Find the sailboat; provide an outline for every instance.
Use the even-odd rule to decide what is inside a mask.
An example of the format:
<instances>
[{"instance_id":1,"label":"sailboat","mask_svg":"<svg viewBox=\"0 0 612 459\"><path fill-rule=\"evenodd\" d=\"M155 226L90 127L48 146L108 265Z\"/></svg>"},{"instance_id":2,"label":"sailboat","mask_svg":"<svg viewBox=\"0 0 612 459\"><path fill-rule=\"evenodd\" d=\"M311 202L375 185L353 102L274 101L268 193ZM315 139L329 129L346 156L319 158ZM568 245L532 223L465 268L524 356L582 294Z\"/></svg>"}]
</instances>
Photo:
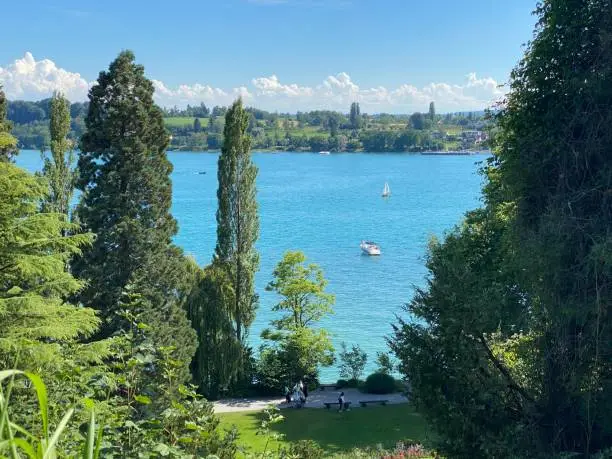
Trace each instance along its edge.
<instances>
[{"instance_id":1,"label":"sailboat","mask_svg":"<svg viewBox=\"0 0 612 459\"><path fill-rule=\"evenodd\" d=\"M382 193L382 197L389 197L391 194L390 188L387 182L385 182L383 191Z\"/></svg>"}]
</instances>

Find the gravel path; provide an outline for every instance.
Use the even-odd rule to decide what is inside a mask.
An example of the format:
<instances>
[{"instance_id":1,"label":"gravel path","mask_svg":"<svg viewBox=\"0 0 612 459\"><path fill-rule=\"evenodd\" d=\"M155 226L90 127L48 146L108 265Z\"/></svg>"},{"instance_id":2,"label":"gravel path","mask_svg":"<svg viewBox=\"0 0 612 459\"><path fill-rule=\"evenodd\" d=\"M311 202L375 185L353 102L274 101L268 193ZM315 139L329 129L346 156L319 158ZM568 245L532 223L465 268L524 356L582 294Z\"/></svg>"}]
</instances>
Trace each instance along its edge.
<instances>
[{"instance_id":1,"label":"gravel path","mask_svg":"<svg viewBox=\"0 0 612 459\"><path fill-rule=\"evenodd\" d=\"M272 404L282 409L288 407L285 401L284 397L266 397L262 398L227 399L214 402L214 409L216 413L247 411L260 411ZM388 400L388 404L394 404L407 403L408 399L401 393L397 393L381 395L361 393L358 389L344 389L345 397L345 401L351 402L351 408L360 408L359 401L366 400ZM323 402L336 402L341 391L330 389L323 391L310 392L305 408L324 408Z\"/></svg>"}]
</instances>

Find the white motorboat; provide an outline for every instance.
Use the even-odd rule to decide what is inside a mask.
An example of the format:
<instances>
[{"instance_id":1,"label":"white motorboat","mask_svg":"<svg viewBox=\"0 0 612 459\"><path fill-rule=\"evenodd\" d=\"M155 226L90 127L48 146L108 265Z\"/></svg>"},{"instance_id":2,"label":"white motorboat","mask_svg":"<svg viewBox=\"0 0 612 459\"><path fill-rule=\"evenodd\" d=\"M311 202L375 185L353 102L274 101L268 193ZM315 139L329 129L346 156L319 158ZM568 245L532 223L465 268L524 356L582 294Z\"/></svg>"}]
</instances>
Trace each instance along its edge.
<instances>
[{"instance_id":1,"label":"white motorboat","mask_svg":"<svg viewBox=\"0 0 612 459\"><path fill-rule=\"evenodd\" d=\"M375 243L370 241L361 241L360 247L364 253L365 253L369 255L380 255L381 253L380 247Z\"/></svg>"},{"instance_id":2,"label":"white motorboat","mask_svg":"<svg viewBox=\"0 0 612 459\"><path fill-rule=\"evenodd\" d=\"M319 154L322 155L330 155L330 151L320 151Z\"/></svg>"},{"instance_id":3,"label":"white motorboat","mask_svg":"<svg viewBox=\"0 0 612 459\"><path fill-rule=\"evenodd\" d=\"M385 182L383 191L382 193L382 197L389 197L391 194L390 188L387 182Z\"/></svg>"}]
</instances>

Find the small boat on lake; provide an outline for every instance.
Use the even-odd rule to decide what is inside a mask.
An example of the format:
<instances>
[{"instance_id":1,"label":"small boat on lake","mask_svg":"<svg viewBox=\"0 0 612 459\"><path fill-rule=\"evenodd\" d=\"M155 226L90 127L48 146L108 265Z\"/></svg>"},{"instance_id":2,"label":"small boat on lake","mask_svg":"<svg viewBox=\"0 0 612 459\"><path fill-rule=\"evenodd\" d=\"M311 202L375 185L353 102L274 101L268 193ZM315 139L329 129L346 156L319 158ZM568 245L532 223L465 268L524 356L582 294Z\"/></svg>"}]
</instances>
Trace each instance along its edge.
<instances>
[{"instance_id":1,"label":"small boat on lake","mask_svg":"<svg viewBox=\"0 0 612 459\"><path fill-rule=\"evenodd\" d=\"M380 255L381 253L380 247L375 243L371 241L361 241L360 247L365 254L370 255Z\"/></svg>"},{"instance_id":2,"label":"small boat on lake","mask_svg":"<svg viewBox=\"0 0 612 459\"><path fill-rule=\"evenodd\" d=\"M382 197L389 197L391 194L390 188L387 182L385 182L383 191L382 193Z\"/></svg>"},{"instance_id":3,"label":"small boat on lake","mask_svg":"<svg viewBox=\"0 0 612 459\"><path fill-rule=\"evenodd\" d=\"M322 155L330 155L330 151L320 151L319 154Z\"/></svg>"}]
</instances>

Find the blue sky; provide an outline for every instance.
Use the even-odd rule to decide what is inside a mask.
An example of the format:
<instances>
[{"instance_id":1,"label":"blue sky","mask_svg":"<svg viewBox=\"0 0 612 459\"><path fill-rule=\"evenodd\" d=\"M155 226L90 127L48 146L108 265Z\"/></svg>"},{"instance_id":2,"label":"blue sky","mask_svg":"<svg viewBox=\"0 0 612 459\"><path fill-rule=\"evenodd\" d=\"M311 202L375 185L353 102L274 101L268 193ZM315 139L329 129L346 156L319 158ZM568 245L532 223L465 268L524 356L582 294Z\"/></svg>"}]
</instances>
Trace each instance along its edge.
<instances>
[{"instance_id":1,"label":"blue sky","mask_svg":"<svg viewBox=\"0 0 612 459\"><path fill-rule=\"evenodd\" d=\"M360 101L368 111L406 112L418 108L429 96L443 109L473 109L500 95L493 87L506 81L510 71L522 54L522 44L530 39L535 19L531 14L536 0L432 0L428 2L411 0L182 0L158 2L130 0L116 1L31 0L4 4L0 8L4 16L13 19L3 22L3 44L0 48L0 79L10 97L32 99L42 97L56 87L75 99L85 99L86 89L121 49L132 49L150 78L156 80L157 96L162 105L184 105L188 103L224 104L240 93L252 105L285 111L315 108L340 108L352 99Z\"/></svg>"}]
</instances>

